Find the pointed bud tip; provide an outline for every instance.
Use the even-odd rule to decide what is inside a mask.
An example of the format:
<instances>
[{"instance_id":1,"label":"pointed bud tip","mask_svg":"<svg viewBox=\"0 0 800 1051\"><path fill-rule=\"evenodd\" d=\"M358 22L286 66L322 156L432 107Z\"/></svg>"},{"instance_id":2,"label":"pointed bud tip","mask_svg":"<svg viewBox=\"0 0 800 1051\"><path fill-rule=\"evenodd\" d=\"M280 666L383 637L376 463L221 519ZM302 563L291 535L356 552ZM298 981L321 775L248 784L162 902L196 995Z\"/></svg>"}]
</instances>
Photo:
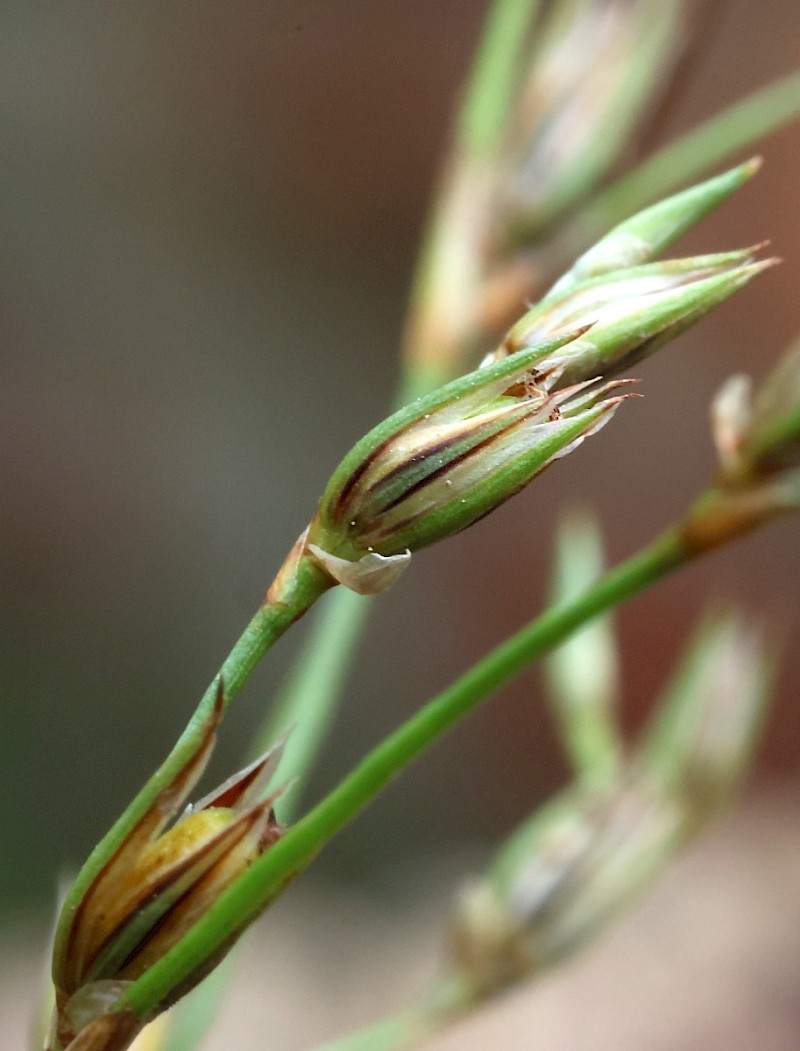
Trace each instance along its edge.
<instances>
[{"instance_id":1,"label":"pointed bud tip","mask_svg":"<svg viewBox=\"0 0 800 1051\"><path fill-rule=\"evenodd\" d=\"M602 404L613 414L625 402L635 399L643 399L644 395L637 392L629 392L619 395L613 398L608 399Z\"/></svg>"},{"instance_id":2,"label":"pointed bud tip","mask_svg":"<svg viewBox=\"0 0 800 1051\"><path fill-rule=\"evenodd\" d=\"M234 774L212 791L187 808L188 813L197 812L213 808L224 808L240 811L262 792L277 768L281 758L286 739L288 735L284 735L279 741L246 767Z\"/></svg>"},{"instance_id":3,"label":"pointed bud tip","mask_svg":"<svg viewBox=\"0 0 800 1051\"><path fill-rule=\"evenodd\" d=\"M296 775L291 777L276 787L270 798L272 803L274 803L288 795L294 790L301 780L299 776Z\"/></svg>"},{"instance_id":4,"label":"pointed bud tip","mask_svg":"<svg viewBox=\"0 0 800 1051\"><path fill-rule=\"evenodd\" d=\"M743 268L749 272L756 274L761 272L783 264L784 260L780 257L774 256L761 260L757 260Z\"/></svg>"},{"instance_id":5,"label":"pointed bud tip","mask_svg":"<svg viewBox=\"0 0 800 1051\"><path fill-rule=\"evenodd\" d=\"M572 338L576 340L595 327L598 322L595 320L591 320L572 330Z\"/></svg>"},{"instance_id":6,"label":"pointed bud tip","mask_svg":"<svg viewBox=\"0 0 800 1051\"><path fill-rule=\"evenodd\" d=\"M639 385L642 381L637 377L624 377L609 381L602 386L598 392L603 399L605 405L609 402L620 403L623 401L631 399L641 399L645 397L642 393L636 390L628 389ZM606 397L614 391L623 391L612 398Z\"/></svg>"},{"instance_id":7,"label":"pointed bud tip","mask_svg":"<svg viewBox=\"0 0 800 1051\"><path fill-rule=\"evenodd\" d=\"M764 272L782 264L783 260L778 257L769 257L762 260L755 260L732 267L727 276L731 278L734 288L740 288L746 285L756 277Z\"/></svg>"}]
</instances>

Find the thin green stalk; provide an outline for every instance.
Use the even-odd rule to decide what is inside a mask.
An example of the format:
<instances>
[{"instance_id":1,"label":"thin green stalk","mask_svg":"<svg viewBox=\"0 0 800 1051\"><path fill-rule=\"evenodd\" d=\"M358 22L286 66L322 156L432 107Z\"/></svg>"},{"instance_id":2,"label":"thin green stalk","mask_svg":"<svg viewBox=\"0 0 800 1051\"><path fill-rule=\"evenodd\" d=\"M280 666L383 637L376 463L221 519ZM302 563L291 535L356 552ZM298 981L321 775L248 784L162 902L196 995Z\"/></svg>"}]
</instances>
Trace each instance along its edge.
<instances>
[{"instance_id":1,"label":"thin green stalk","mask_svg":"<svg viewBox=\"0 0 800 1051\"><path fill-rule=\"evenodd\" d=\"M289 727L295 727L280 765L283 776L303 778L311 767L329 727L350 656L366 618L369 600L338 590L312 632L272 714L256 737L264 748ZM513 96L539 0L495 0L488 12L454 132L456 154L486 158L496 147L505 126L504 118ZM445 179L418 262L414 283L417 295L426 300L431 285L437 284L443 243L451 241L451 227L440 219L444 204L452 195L451 180ZM395 407L407 404L453 378L447 363L418 359L412 349L406 356L410 362L401 380ZM472 293L472 282L462 289L464 297ZM297 796L293 793L291 804L296 805ZM463 167L463 159L454 166Z\"/></svg>"},{"instance_id":2,"label":"thin green stalk","mask_svg":"<svg viewBox=\"0 0 800 1051\"><path fill-rule=\"evenodd\" d=\"M464 98L456 127L458 143L464 150L484 154L494 150L505 129L505 118L515 91L532 24L539 4L538 0L495 0L489 11Z\"/></svg>"},{"instance_id":3,"label":"thin green stalk","mask_svg":"<svg viewBox=\"0 0 800 1051\"><path fill-rule=\"evenodd\" d=\"M589 592L575 600L549 610L489 654L376 747L319 805L288 831L286 835L247 870L167 955L132 984L118 1004L130 1008L144 1018L217 949L239 934L298 872L308 865L331 838L355 817L412 759L497 688L541 654L552 648L597 614L617 605L690 560L698 550L687 545L680 530L670 530L637 555L604 576Z\"/></svg>"},{"instance_id":4,"label":"thin green stalk","mask_svg":"<svg viewBox=\"0 0 800 1051\"><path fill-rule=\"evenodd\" d=\"M331 585L331 580L307 559L303 558L297 568L289 585L277 601L265 601L232 649L202 700L201 707L212 704L216 685L221 676L224 684L226 705L230 702L240 691L256 666L287 628L302 616Z\"/></svg>"},{"instance_id":5,"label":"thin green stalk","mask_svg":"<svg viewBox=\"0 0 800 1051\"><path fill-rule=\"evenodd\" d=\"M442 1026L473 1006L475 993L464 979L454 977L439 983L421 1005L395 1016L378 1022L361 1030L320 1046L316 1051L393 1051L413 1045L440 1030Z\"/></svg>"},{"instance_id":6,"label":"thin green stalk","mask_svg":"<svg viewBox=\"0 0 800 1051\"><path fill-rule=\"evenodd\" d=\"M281 780L296 782L286 799L281 801L280 817L284 820L292 820L309 772L328 734L342 686L371 603L369 599L340 587L321 608L275 708L257 735L255 749L257 754L266 750L282 735L290 731L280 765Z\"/></svg>"},{"instance_id":7,"label":"thin green stalk","mask_svg":"<svg viewBox=\"0 0 800 1051\"><path fill-rule=\"evenodd\" d=\"M163 763L147 782L124 812L93 850L66 896L56 931L53 958L54 973L58 973L72 919L86 892L111 856L196 749L198 737L203 735L208 717L215 704L221 678L224 689L224 703L226 707L240 691L260 660L290 625L300 618L332 583L306 556L295 560L291 556L275 585L232 649L206 691L184 731Z\"/></svg>"},{"instance_id":8,"label":"thin green stalk","mask_svg":"<svg viewBox=\"0 0 800 1051\"><path fill-rule=\"evenodd\" d=\"M795 72L745 97L656 152L632 171L593 198L577 215L565 233L565 240L589 244L627 216L699 177L703 172L739 151L751 148L758 140L800 118L800 72Z\"/></svg>"},{"instance_id":9,"label":"thin green stalk","mask_svg":"<svg viewBox=\"0 0 800 1051\"><path fill-rule=\"evenodd\" d=\"M596 790L602 790L617 783L623 759L624 747L618 716L618 649L611 615L596 618L550 654L544 664L546 691L562 745L581 784ZM602 574L604 566L603 544L598 525L591 515L584 511L565 516L559 530L553 567L552 604L559 604L572 600L587 591Z\"/></svg>"}]
</instances>

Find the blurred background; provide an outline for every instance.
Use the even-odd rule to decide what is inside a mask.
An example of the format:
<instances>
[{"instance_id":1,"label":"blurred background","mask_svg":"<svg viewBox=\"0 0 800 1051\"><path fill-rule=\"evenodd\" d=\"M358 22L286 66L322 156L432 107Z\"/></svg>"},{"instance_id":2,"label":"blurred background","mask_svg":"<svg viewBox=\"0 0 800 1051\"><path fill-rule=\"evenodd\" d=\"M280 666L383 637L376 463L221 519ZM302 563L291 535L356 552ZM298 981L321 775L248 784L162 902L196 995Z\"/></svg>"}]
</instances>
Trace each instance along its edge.
<instances>
[{"instance_id":1,"label":"blurred background","mask_svg":"<svg viewBox=\"0 0 800 1051\"><path fill-rule=\"evenodd\" d=\"M0 650L7 692L0 748L0 937L34 974L59 879L74 869L167 749L314 508L318 493L342 452L386 412L397 374L397 349L415 253L449 118L481 24L483 1L253 0L183 5L6 0L0 11L0 131L5 188L0 201ZM706 405L725 377L737 370L760 376L799 330L797 167L800 127L767 139L763 172L679 246L682 255L770 240L785 262L642 368L644 401L634 403L598 438L475 529L416 557L408 575L374 607L339 722L306 798L317 798L374 742L472 661L538 611L544 601L554 525L561 510L580 503L598 511L615 561L642 545L691 501L714 469ZM454 879L568 776L532 671L522 676L422 760L328 850L274 922L300 981L333 957L292 914L343 916L320 924L323 944L367 916L357 959L386 946L388 917L403 922L397 962L413 995L415 962L436 956L436 922ZM721 595L785 619L790 640L741 838L730 832L670 883L678 897L758 856L737 906L715 918L730 927L751 900L772 917L777 939L761 948L775 975L800 970L800 944L783 945L777 918L797 885L781 875L796 866L800 691L798 522L787 519L651 591L620 614L628 723L638 726L708 595ZM657 128L661 142L798 64L800 13L795 0L761 0L756 26L749 0L727 0L690 73ZM210 776L222 776L237 763L304 634L302 626L289 634L254 678L227 721ZM287 1025L280 1047L300 1048L311 1023L320 1037L377 1010L366 982L357 979L349 1018L328 991L313 1022ZM762 975L763 1000L800 1022L798 988L780 992ZM673 934L665 966L683 970L681 941ZM572 1047L607 1046L573 1034ZM423 900L411 925L404 903ZM529 1047L525 1030L509 1047Z\"/></svg>"}]
</instances>

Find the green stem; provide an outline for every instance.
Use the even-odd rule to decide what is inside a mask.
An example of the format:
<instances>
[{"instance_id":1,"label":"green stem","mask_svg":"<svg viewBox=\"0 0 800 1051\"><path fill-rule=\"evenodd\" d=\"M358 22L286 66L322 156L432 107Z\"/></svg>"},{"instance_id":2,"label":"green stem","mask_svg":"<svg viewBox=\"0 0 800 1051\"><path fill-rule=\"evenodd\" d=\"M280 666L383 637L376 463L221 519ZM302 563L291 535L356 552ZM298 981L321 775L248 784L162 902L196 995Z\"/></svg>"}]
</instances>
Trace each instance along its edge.
<instances>
[{"instance_id":1,"label":"green stem","mask_svg":"<svg viewBox=\"0 0 800 1051\"><path fill-rule=\"evenodd\" d=\"M661 197L698 178L703 172L739 151L751 148L759 139L800 118L800 72L795 72L747 96L656 152L631 172L592 199L572 221L565 236L570 242L590 243L620 221Z\"/></svg>"},{"instance_id":2,"label":"green stem","mask_svg":"<svg viewBox=\"0 0 800 1051\"><path fill-rule=\"evenodd\" d=\"M546 692L559 733L559 738L579 781L586 786L601 790L617 781L624 751L617 710L617 646L612 619L610 615L596 618L551 653L544 664ZM603 545L598 525L588 513L584 511L565 516L559 530L554 562L551 603L555 605L571 601L586 592L602 574L604 567Z\"/></svg>"},{"instance_id":3,"label":"green stem","mask_svg":"<svg viewBox=\"0 0 800 1051\"><path fill-rule=\"evenodd\" d=\"M56 932L53 959L54 974L59 972L74 914L88 889L124 840L196 750L198 737L204 735L207 719L215 704L221 677L224 687L224 701L226 708L240 691L260 660L290 625L300 618L332 583L308 558L290 556L264 602L243 632L204 694L188 724L166 759L91 853L65 898Z\"/></svg>"},{"instance_id":4,"label":"green stem","mask_svg":"<svg viewBox=\"0 0 800 1051\"><path fill-rule=\"evenodd\" d=\"M422 1004L416 1007L319 1047L316 1051L394 1051L411 1046L431 1035L472 1007L474 1003L474 992L463 979L454 977L438 985Z\"/></svg>"},{"instance_id":5,"label":"green stem","mask_svg":"<svg viewBox=\"0 0 800 1051\"><path fill-rule=\"evenodd\" d=\"M236 643L221 667L220 671L210 685L199 707L211 706L219 677L224 681L226 706L239 693L254 669L267 652L287 629L306 612L331 585L331 580L304 556L299 562L289 581L275 600L267 600L260 608Z\"/></svg>"},{"instance_id":6,"label":"green stem","mask_svg":"<svg viewBox=\"0 0 800 1051\"><path fill-rule=\"evenodd\" d=\"M296 782L286 799L281 801L281 817L284 821L292 819L309 773L328 733L352 655L371 604L370 600L340 587L316 614L316 619L303 647L301 658L297 660L273 711L257 735L255 750L257 754L264 751L282 735L290 731L280 765L281 780Z\"/></svg>"},{"instance_id":7,"label":"green stem","mask_svg":"<svg viewBox=\"0 0 800 1051\"><path fill-rule=\"evenodd\" d=\"M637 555L604 576L588 593L569 603L552 608L497 648L424 707L374 749L318 806L291 828L283 838L250 866L167 955L155 964L127 990L118 1007L130 1007L141 1017L145 1017L217 950L243 930L299 871L306 867L332 837L354 818L412 759L498 687L534 659L568 637L572 631L602 611L612 608L690 560L697 550L686 545L679 530L670 530Z\"/></svg>"},{"instance_id":8,"label":"green stem","mask_svg":"<svg viewBox=\"0 0 800 1051\"><path fill-rule=\"evenodd\" d=\"M527 44L539 4L537 0L495 0L490 8L464 96L456 127L458 143L467 151L483 154L492 152L504 134L508 112L516 89Z\"/></svg>"}]
</instances>

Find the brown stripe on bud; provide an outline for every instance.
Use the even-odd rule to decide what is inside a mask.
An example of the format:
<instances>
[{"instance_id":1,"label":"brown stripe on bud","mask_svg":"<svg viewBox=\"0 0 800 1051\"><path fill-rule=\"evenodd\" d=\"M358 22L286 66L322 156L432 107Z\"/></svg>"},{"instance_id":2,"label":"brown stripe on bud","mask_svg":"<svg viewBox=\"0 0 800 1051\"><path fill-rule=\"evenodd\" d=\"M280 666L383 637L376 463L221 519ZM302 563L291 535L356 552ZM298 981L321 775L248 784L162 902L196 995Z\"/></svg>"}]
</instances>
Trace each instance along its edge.
<instances>
[{"instance_id":1,"label":"brown stripe on bud","mask_svg":"<svg viewBox=\"0 0 800 1051\"><path fill-rule=\"evenodd\" d=\"M484 448L497 438L505 434L537 412L539 408L530 400L526 405L517 403L470 419L446 437L414 451L405 462L399 465L378 480L364 495L366 503L373 497L379 506L376 515L387 512L434 479L465 460L474 451ZM421 464L445 453L472 433L476 434L507 416L515 414L515 418L451 459L437 466L431 465L431 472L412 483L387 503L380 505L380 495L395 479L408 472L410 464Z\"/></svg>"},{"instance_id":2,"label":"brown stripe on bud","mask_svg":"<svg viewBox=\"0 0 800 1051\"><path fill-rule=\"evenodd\" d=\"M434 481L475 456L484 452L503 437L511 433L514 429L530 420L530 416L537 414L532 405L530 415L522 415L512 420L502 428L490 434L451 460L433 469L430 473L413 484L394 499L381 508L381 513L389 512L408 498L420 492ZM461 435L457 435L450 442L442 443L442 450L446 449L455 444ZM412 516L405 524L410 524L416 516ZM430 455L435 455L438 449L434 449Z\"/></svg>"},{"instance_id":3,"label":"brown stripe on bud","mask_svg":"<svg viewBox=\"0 0 800 1051\"><path fill-rule=\"evenodd\" d=\"M414 425L410 423L387 438L373 449L369 451L341 488L332 505L331 512L334 517L345 515L345 507L350 496L363 476L385 450L389 446Z\"/></svg>"}]
</instances>

